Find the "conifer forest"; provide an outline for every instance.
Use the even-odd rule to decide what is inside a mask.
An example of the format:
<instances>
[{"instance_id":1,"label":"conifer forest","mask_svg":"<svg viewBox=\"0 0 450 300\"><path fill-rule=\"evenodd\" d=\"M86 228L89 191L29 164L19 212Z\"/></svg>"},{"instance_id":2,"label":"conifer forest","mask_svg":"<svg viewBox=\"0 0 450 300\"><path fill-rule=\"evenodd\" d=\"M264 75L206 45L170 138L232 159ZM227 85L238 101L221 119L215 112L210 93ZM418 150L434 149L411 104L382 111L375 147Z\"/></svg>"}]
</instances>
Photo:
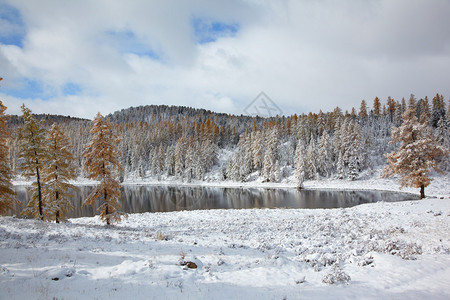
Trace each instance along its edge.
<instances>
[{"instance_id":1,"label":"conifer forest","mask_svg":"<svg viewBox=\"0 0 450 300\"><path fill-rule=\"evenodd\" d=\"M414 118L420 124L430 143L440 147L435 168L445 172L450 170L448 151L450 143L449 131L450 121L450 112L443 95L437 94L430 99L416 99L414 95L400 101L389 98L383 101L376 97L372 102L362 101L359 107L345 112L337 106L333 111L267 118L231 115L186 107L155 105L127 108L106 116L118 138L117 149L117 162L121 167L117 169L117 176L121 181L139 178L153 178L159 180L174 178L187 182L195 180L212 181L228 180L246 182L259 179L264 182L281 182L294 175L300 188L303 180L330 178L357 180L362 173L370 175L374 169L385 166L387 162L386 155L397 149L402 143L401 139L393 139L391 134L405 122L405 117ZM46 132L52 129L55 123L68 138L68 146L75 177L89 177L86 168L87 158L83 155L89 142L92 124L91 120L52 115L34 115ZM11 136L7 139L10 167L15 176L30 175L20 166L25 163L19 149L21 129L24 123L23 116L9 116L7 123Z\"/></svg>"}]
</instances>

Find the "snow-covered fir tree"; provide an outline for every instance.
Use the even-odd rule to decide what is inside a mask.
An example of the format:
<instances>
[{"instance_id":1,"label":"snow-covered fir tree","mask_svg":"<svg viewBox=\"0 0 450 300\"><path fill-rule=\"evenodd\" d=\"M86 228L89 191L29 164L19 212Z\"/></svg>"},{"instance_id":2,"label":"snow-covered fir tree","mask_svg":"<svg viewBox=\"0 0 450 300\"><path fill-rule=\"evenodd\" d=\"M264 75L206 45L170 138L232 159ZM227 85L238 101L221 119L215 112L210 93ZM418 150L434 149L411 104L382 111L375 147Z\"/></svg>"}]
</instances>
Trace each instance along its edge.
<instances>
[{"instance_id":1,"label":"snow-covered fir tree","mask_svg":"<svg viewBox=\"0 0 450 300\"><path fill-rule=\"evenodd\" d=\"M297 144L296 150L295 153L295 175L297 188L301 189L305 180L305 159L306 159L304 147L302 140L299 140Z\"/></svg>"},{"instance_id":2,"label":"snow-covered fir tree","mask_svg":"<svg viewBox=\"0 0 450 300\"><path fill-rule=\"evenodd\" d=\"M317 167L318 165L316 157L317 157L317 151L315 139L313 135L312 134L310 140L306 153L306 163L305 168L306 174L306 178L318 180L319 178L318 168Z\"/></svg>"},{"instance_id":3,"label":"snow-covered fir tree","mask_svg":"<svg viewBox=\"0 0 450 300\"><path fill-rule=\"evenodd\" d=\"M339 153L337 164L337 176L336 174L337 179L344 179L345 177L345 168L344 161L342 153Z\"/></svg>"},{"instance_id":4,"label":"snow-covered fir tree","mask_svg":"<svg viewBox=\"0 0 450 300\"><path fill-rule=\"evenodd\" d=\"M321 137L320 137L318 153L317 158L317 165L318 171L321 176L328 177L330 176L333 169L333 165L331 148L331 144L329 135L327 131L324 131Z\"/></svg>"}]
</instances>

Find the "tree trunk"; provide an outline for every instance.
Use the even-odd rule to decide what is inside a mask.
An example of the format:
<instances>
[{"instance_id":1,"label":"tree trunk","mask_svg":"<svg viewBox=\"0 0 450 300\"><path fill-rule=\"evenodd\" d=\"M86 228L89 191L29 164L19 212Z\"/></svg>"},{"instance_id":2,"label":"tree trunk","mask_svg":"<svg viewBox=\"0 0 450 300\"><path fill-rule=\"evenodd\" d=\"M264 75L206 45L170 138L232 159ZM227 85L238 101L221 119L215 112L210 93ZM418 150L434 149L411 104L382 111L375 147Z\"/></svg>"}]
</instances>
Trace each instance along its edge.
<instances>
[{"instance_id":1,"label":"tree trunk","mask_svg":"<svg viewBox=\"0 0 450 300\"><path fill-rule=\"evenodd\" d=\"M38 201L39 215L41 220L44 220L43 211L43 205L42 196L40 179L39 168L40 167L36 166L36 172L38 191ZM38 165L38 161L36 158L36 165Z\"/></svg>"},{"instance_id":2,"label":"tree trunk","mask_svg":"<svg viewBox=\"0 0 450 300\"><path fill-rule=\"evenodd\" d=\"M107 225L110 225L109 211L109 207L107 203L106 204L105 209L106 221ZM105 202L107 201L107 195L106 190L104 194Z\"/></svg>"},{"instance_id":3,"label":"tree trunk","mask_svg":"<svg viewBox=\"0 0 450 300\"><path fill-rule=\"evenodd\" d=\"M56 223L60 223L60 210L58 209L56 212L56 214L55 219ZM58 200L59 198L59 194L60 193L56 192L56 197L55 195L56 201L56 206L57 204L59 208L59 206Z\"/></svg>"},{"instance_id":4,"label":"tree trunk","mask_svg":"<svg viewBox=\"0 0 450 300\"><path fill-rule=\"evenodd\" d=\"M424 193L425 186L422 184L420 188L420 197L421 199L425 198L425 191Z\"/></svg>"}]
</instances>

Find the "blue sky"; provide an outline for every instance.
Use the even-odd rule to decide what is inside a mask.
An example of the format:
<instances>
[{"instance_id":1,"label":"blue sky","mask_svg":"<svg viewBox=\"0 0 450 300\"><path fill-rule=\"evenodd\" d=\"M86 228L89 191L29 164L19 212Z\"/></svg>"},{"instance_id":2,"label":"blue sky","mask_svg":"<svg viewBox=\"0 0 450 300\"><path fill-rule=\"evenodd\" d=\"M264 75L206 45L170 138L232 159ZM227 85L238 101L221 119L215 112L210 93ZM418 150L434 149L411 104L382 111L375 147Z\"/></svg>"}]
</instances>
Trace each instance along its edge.
<instances>
[{"instance_id":1,"label":"blue sky","mask_svg":"<svg viewBox=\"0 0 450 300\"><path fill-rule=\"evenodd\" d=\"M25 36L26 29L19 10L12 6L4 3L0 3L0 13L1 27L4 29L0 29L0 43L7 45L14 45L19 47L23 47L23 40Z\"/></svg>"},{"instance_id":2,"label":"blue sky","mask_svg":"<svg viewBox=\"0 0 450 300\"><path fill-rule=\"evenodd\" d=\"M131 106L151 104L181 105L209 109L220 112L239 114L263 91L286 114L330 111L338 105L344 110L359 106L363 98L370 104L377 95L384 101L390 96L397 100L414 93L418 99L439 92L449 99L448 75L450 71L449 1L389 0L355 1L259 1L237 0L223 1L189 0L180 2L164 1L110 1L106 4L97 1L15 0L0 0L0 77L4 78L0 90L0 98L8 108L7 112L19 114L22 102L37 113L53 113L92 118L99 111L106 114Z\"/></svg>"},{"instance_id":3,"label":"blue sky","mask_svg":"<svg viewBox=\"0 0 450 300\"><path fill-rule=\"evenodd\" d=\"M192 25L196 42L200 44L210 43L215 42L220 38L227 37L234 37L238 32L239 28L239 24L235 23L227 23L201 18L194 17L192 20Z\"/></svg>"}]
</instances>

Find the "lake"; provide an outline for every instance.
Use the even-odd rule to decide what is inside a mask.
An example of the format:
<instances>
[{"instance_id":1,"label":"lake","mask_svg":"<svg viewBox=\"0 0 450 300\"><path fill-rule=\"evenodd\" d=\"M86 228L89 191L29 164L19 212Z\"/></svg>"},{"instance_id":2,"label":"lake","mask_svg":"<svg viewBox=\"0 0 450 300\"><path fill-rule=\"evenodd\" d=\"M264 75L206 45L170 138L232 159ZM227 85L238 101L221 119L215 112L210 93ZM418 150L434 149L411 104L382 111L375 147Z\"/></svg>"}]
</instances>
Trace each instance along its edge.
<instances>
[{"instance_id":1,"label":"lake","mask_svg":"<svg viewBox=\"0 0 450 300\"><path fill-rule=\"evenodd\" d=\"M121 210L128 213L161 212L188 210L223 209L275 208L341 208L350 207L365 203L370 203L382 201L391 202L419 199L418 196L404 193L381 191L353 191L319 190L275 189L249 188L188 187L160 186L140 186L128 185L122 187ZM90 217L99 213L92 206L81 207L84 200L93 187L87 186L82 186L72 199L75 209L67 214L67 218L78 217ZM19 201L25 205L28 201L31 194L29 187L21 186L15 187ZM13 214L19 215L23 207L15 206L13 210ZM101 204L97 201L96 208Z\"/></svg>"}]
</instances>

